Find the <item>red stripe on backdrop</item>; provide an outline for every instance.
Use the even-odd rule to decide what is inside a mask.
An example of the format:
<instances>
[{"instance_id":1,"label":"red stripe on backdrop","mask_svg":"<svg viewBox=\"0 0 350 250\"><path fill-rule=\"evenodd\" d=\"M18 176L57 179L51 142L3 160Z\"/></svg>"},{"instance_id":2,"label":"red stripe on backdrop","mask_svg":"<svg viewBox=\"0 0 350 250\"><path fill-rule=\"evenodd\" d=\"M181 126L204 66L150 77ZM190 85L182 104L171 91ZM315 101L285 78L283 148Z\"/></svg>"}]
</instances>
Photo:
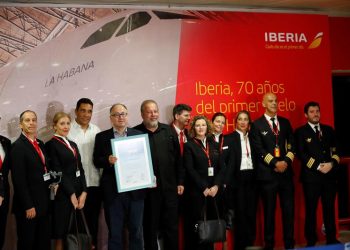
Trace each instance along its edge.
<instances>
[{"instance_id":1,"label":"red stripe on backdrop","mask_svg":"<svg viewBox=\"0 0 350 250\"><path fill-rule=\"evenodd\" d=\"M289 118L294 128L305 123L303 107L306 102L312 100L318 101L322 108L322 122L333 125L333 113L330 58L328 17L320 15L255 13L222 12L215 15L223 17L224 21L183 21L179 57L178 77L176 103L186 103L192 106L194 114L204 114L211 118L214 112L224 112L228 117L226 131L231 132L234 128L233 118L236 112L242 109L250 110L253 120L264 113L261 103L262 96L267 92L273 92L277 94L279 101L279 114ZM295 167L296 196L295 235L297 244L304 243L303 231L304 223L304 212L302 190L298 182L299 174L299 166L296 162ZM282 230L280 212L278 207L276 226L276 246L282 246ZM257 244L262 245L262 212L259 208Z\"/></svg>"}]
</instances>

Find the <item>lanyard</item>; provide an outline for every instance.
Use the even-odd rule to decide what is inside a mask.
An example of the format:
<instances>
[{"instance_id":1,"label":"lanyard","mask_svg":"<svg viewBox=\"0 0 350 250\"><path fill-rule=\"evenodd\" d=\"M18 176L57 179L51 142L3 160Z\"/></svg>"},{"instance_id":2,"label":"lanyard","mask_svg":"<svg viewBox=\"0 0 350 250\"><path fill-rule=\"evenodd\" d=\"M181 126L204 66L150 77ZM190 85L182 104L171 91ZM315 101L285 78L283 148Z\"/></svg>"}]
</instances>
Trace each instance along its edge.
<instances>
[{"instance_id":1,"label":"lanyard","mask_svg":"<svg viewBox=\"0 0 350 250\"><path fill-rule=\"evenodd\" d=\"M219 138L221 139L219 139L220 143L220 149L219 147L220 151L221 152L222 152L224 141L224 136L221 134Z\"/></svg>"},{"instance_id":2,"label":"lanyard","mask_svg":"<svg viewBox=\"0 0 350 250\"><path fill-rule=\"evenodd\" d=\"M76 160L77 168L78 170L78 160L77 153L75 148L71 146L70 148L63 140L56 136L55 136L52 138L58 141L64 145L65 147L71 151L72 151L73 154Z\"/></svg>"},{"instance_id":3,"label":"lanyard","mask_svg":"<svg viewBox=\"0 0 350 250\"><path fill-rule=\"evenodd\" d=\"M197 140L198 139L194 139L194 142L202 149L206 156L208 160L208 164L210 168L211 167L211 163L210 156L209 154L210 150L208 142L206 142L206 148L203 148L205 147L201 145Z\"/></svg>"},{"instance_id":4,"label":"lanyard","mask_svg":"<svg viewBox=\"0 0 350 250\"><path fill-rule=\"evenodd\" d=\"M47 168L45 162L45 158L41 149L40 148L38 143L36 139L32 140L24 134L25 136L32 145L38 154L41 160L44 167L45 174L46 172L47 174Z\"/></svg>"}]
</instances>

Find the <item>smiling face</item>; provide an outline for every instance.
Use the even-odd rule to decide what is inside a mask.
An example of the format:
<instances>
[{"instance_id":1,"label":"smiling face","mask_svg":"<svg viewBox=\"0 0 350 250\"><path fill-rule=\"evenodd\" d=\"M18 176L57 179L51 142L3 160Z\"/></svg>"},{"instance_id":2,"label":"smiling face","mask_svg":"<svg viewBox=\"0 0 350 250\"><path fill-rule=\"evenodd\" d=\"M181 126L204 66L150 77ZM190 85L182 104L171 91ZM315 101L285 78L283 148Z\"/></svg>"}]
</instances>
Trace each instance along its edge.
<instances>
[{"instance_id":1,"label":"smiling face","mask_svg":"<svg viewBox=\"0 0 350 250\"><path fill-rule=\"evenodd\" d=\"M125 129L126 125L127 127L128 119L128 115L127 110L123 105L119 105L119 104L114 106L110 113L110 120L114 128L118 130L119 129Z\"/></svg>"},{"instance_id":2,"label":"smiling face","mask_svg":"<svg viewBox=\"0 0 350 250\"><path fill-rule=\"evenodd\" d=\"M248 114L244 113L240 113L237 117L236 122L236 129L244 133L246 133L249 129L250 122Z\"/></svg>"},{"instance_id":3,"label":"smiling face","mask_svg":"<svg viewBox=\"0 0 350 250\"><path fill-rule=\"evenodd\" d=\"M76 118L76 122L81 126L84 128L88 127L92 117L93 107L91 104L86 103L82 103L79 107L79 108L75 110Z\"/></svg>"},{"instance_id":4,"label":"smiling face","mask_svg":"<svg viewBox=\"0 0 350 250\"><path fill-rule=\"evenodd\" d=\"M61 135L59 136L67 137L68 134L70 130L71 122L70 118L67 116L62 116L54 125L54 129L56 134Z\"/></svg>"},{"instance_id":5,"label":"smiling face","mask_svg":"<svg viewBox=\"0 0 350 250\"><path fill-rule=\"evenodd\" d=\"M207 132L207 124L205 120L203 119L199 119L195 121L194 127L195 137L202 139L206 136Z\"/></svg>"},{"instance_id":6,"label":"smiling face","mask_svg":"<svg viewBox=\"0 0 350 250\"><path fill-rule=\"evenodd\" d=\"M147 129L148 128L157 128L158 125L159 113L158 107L156 103L152 102L147 102L143 107L141 115L143 120L143 122Z\"/></svg>"},{"instance_id":7,"label":"smiling face","mask_svg":"<svg viewBox=\"0 0 350 250\"><path fill-rule=\"evenodd\" d=\"M25 134L30 137L35 137L37 132L37 117L35 113L31 111L26 111L22 116L20 120L20 127Z\"/></svg>"},{"instance_id":8,"label":"smiling face","mask_svg":"<svg viewBox=\"0 0 350 250\"><path fill-rule=\"evenodd\" d=\"M213 132L216 134L221 134L223 131L226 121L225 117L223 116L216 116L213 122Z\"/></svg>"}]
</instances>

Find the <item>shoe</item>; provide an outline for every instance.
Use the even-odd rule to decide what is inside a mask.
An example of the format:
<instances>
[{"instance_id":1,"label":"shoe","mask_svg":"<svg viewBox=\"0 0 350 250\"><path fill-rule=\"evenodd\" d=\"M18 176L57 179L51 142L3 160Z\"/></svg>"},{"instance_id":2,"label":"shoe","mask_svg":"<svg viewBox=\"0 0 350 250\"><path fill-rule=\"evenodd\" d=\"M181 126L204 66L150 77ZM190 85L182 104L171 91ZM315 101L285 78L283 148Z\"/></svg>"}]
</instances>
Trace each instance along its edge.
<instances>
[{"instance_id":1,"label":"shoe","mask_svg":"<svg viewBox=\"0 0 350 250\"><path fill-rule=\"evenodd\" d=\"M340 240L334 239L332 240L327 240L326 243L327 245L338 244L342 244L342 242L338 241Z\"/></svg>"}]
</instances>

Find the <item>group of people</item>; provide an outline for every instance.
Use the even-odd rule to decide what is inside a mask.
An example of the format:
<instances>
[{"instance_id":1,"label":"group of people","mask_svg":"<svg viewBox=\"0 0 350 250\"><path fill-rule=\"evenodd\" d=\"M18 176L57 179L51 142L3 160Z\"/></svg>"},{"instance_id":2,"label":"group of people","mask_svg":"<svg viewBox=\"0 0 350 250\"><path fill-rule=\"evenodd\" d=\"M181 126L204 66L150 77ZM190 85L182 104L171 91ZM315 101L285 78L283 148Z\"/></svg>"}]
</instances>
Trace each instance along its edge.
<instances>
[{"instance_id":1,"label":"group of people","mask_svg":"<svg viewBox=\"0 0 350 250\"><path fill-rule=\"evenodd\" d=\"M205 208L208 220L223 217L230 211L234 211L233 229L234 235L234 249L242 249L254 245L257 201L261 196L264 213L264 249L274 249L276 200L278 195L282 212L283 236L286 249L294 248L294 204L293 161L296 154L301 162L301 177L305 200L305 236L308 247L317 243L316 224L317 201L321 198L327 244L337 243L335 219L336 171L339 160L337 153L334 130L329 126L320 123L320 106L316 101L305 104L304 111L307 123L294 132L289 120L277 114L278 107L277 96L272 93L266 93L261 101L266 113L252 123L249 112L243 110L238 112L235 119L236 130L223 136L226 118L224 113L215 113L211 120L202 115L191 117L192 108L185 104L177 104L173 109L173 121L170 125L159 122L159 108L154 100L144 100L140 107L142 122L133 128L128 127L128 110L125 104L117 103L111 106L109 116L112 128L101 132L99 128L90 122L94 106L90 99L82 98L77 103L74 121L67 113L59 112L53 117L54 136L45 144L37 138L37 116L34 111L26 110L20 116L21 136L12 144L4 137L0 137L0 249L3 245L9 198L8 173L11 169L14 188L13 209L17 224L17 249L50 250L50 240L55 239L55 250L64 249L63 239L67 233L71 212L75 209L84 210L95 248L97 250L97 233L99 213L102 203L108 230L108 250L125 250L125 242L133 250L179 250L179 219L183 221L180 232L184 232L184 248L190 250L214 249L213 243L199 243L194 229L197 222L202 219ZM150 150L156 185L150 188L118 193L115 169L118 159L112 152L111 139L131 136L148 133ZM62 172L62 182L52 187L53 180L50 171ZM50 190L55 193L55 201L49 202Z\"/></svg>"}]
</instances>

